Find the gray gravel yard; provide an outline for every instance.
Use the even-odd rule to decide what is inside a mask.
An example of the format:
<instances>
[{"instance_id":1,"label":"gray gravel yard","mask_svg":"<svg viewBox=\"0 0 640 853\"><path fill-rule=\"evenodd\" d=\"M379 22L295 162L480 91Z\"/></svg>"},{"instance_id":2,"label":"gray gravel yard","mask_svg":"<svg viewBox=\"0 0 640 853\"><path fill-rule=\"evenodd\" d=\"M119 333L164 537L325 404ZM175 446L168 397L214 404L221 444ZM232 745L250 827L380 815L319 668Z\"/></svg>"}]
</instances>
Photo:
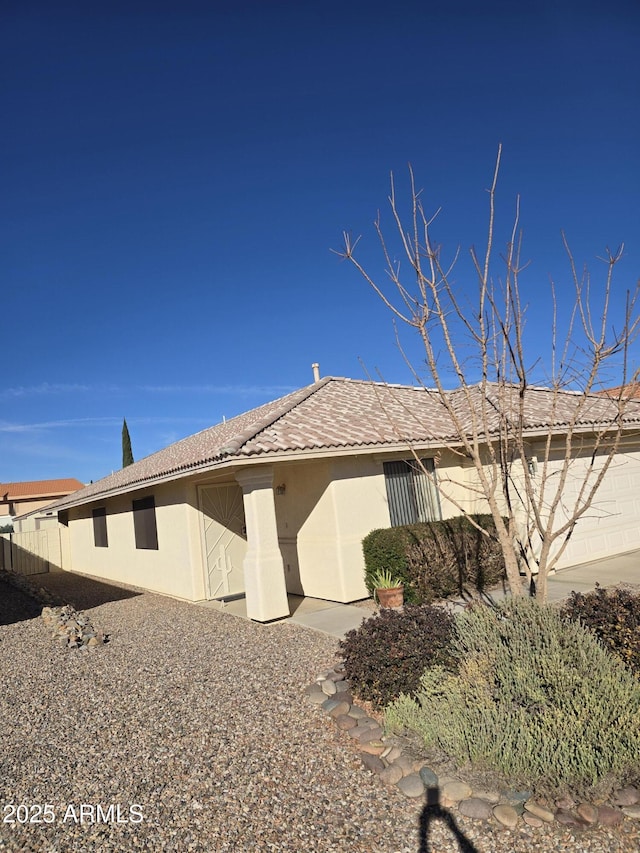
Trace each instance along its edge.
<instances>
[{"instance_id":1,"label":"gray gravel yard","mask_svg":"<svg viewBox=\"0 0 640 853\"><path fill-rule=\"evenodd\" d=\"M420 822L424 804L404 799L395 789L387 789L364 769L352 741L302 695L303 688L334 661L337 640L289 623L263 626L213 610L146 593L107 601L87 610L92 622L111 636L108 645L82 652L68 650L52 637L39 617L0 625L0 803L3 808L0 850L68 851L73 853L119 851L363 851L478 851L484 853L523 851L636 851L637 835L628 829L587 831L576 837L564 828L511 831L455 816L469 846L459 847L446 823L434 822L427 840L421 839ZM48 804L42 823L3 822L17 816L10 804L32 807L28 817L37 817L34 806ZM93 603L89 592L72 603L81 608ZM108 821L96 821L98 803Z\"/></svg>"}]
</instances>

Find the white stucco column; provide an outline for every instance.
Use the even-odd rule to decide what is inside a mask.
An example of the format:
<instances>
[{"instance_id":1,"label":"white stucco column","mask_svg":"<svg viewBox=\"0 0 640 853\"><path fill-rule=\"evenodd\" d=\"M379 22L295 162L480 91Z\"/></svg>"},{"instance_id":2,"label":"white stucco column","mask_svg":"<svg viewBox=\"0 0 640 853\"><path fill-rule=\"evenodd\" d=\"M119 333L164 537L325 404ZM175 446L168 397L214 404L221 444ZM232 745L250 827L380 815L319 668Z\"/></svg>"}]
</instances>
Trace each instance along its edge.
<instances>
[{"instance_id":1,"label":"white stucco column","mask_svg":"<svg viewBox=\"0 0 640 853\"><path fill-rule=\"evenodd\" d=\"M236 473L236 481L242 486L248 549L243 563L248 617L256 621L265 622L284 617L289 615L283 559L279 547L273 490L273 470L267 466Z\"/></svg>"}]
</instances>

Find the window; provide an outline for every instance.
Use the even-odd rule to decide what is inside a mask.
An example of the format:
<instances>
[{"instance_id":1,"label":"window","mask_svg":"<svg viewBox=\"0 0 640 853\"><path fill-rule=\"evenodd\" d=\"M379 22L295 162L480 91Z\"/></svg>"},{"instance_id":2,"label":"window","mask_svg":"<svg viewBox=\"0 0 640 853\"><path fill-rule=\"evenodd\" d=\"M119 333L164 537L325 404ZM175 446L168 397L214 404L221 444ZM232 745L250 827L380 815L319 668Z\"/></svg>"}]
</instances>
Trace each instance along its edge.
<instances>
[{"instance_id":1,"label":"window","mask_svg":"<svg viewBox=\"0 0 640 853\"><path fill-rule=\"evenodd\" d=\"M92 510L93 523L94 541L95 547L108 547L108 541L106 519L106 508L102 507L103 508L96 508Z\"/></svg>"},{"instance_id":2,"label":"window","mask_svg":"<svg viewBox=\"0 0 640 853\"><path fill-rule=\"evenodd\" d=\"M434 459L421 459L421 465L416 460L387 462L383 464L391 525L396 526L441 519L441 511L437 491L432 478L435 478L435 470Z\"/></svg>"},{"instance_id":3,"label":"window","mask_svg":"<svg viewBox=\"0 0 640 853\"><path fill-rule=\"evenodd\" d=\"M132 502L133 509L136 549L150 549L157 550L158 546L156 520L154 496L151 496L137 500Z\"/></svg>"}]
</instances>

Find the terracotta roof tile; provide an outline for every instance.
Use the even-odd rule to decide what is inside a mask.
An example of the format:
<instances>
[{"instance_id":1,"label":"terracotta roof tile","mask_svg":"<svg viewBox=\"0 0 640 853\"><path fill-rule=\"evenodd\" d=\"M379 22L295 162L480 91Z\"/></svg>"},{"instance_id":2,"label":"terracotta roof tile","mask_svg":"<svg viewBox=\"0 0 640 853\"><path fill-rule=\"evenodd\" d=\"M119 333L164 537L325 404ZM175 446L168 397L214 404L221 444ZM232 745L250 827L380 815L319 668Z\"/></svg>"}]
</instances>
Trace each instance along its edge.
<instances>
[{"instance_id":1,"label":"terracotta roof tile","mask_svg":"<svg viewBox=\"0 0 640 853\"><path fill-rule=\"evenodd\" d=\"M74 478L60 479L4 483L0 483L0 496L7 496L9 500L19 499L56 497L62 495L67 495L83 488L84 484Z\"/></svg>"},{"instance_id":2,"label":"terracotta roof tile","mask_svg":"<svg viewBox=\"0 0 640 853\"><path fill-rule=\"evenodd\" d=\"M615 398L620 397L628 399L640 399L640 381L636 381L625 385L603 390L597 393L600 395Z\"/></svg>"},{"instance_id":3,"label":"terracotta roof tile","mask_svg":"<svg viewBox=\"0 0 640 853\"><path fill-rule=\"evenodd\" d=\"M323 452L396 447L411 444L441 444L455 439L456 434L448 414L436 394L427 389L329 377L318 382L184 439L84 488L81 492L58 502L59 508L83 503L114 492L129 491L161 478L172 477L196 470L207 470L226 461L247 461L255 457L271 456L275 458L307 452ZM525 400L525 429L532 431L549 429L562 430L574 415L578 395L567 392L555 397L548 388L528 388ZM493 433L499 428L497 387L492 387L486 395L477 387L449 392L456 412L471 430L471 411L486 408ZM614 405L609 398L589 397L580 424L584 429L600 424L610 416ZM625 422L640 425L640 402L629 402ZM504 405L511 408L510 417L516 417L518 398L515 389Z\"/></svg>"}]
</instances>

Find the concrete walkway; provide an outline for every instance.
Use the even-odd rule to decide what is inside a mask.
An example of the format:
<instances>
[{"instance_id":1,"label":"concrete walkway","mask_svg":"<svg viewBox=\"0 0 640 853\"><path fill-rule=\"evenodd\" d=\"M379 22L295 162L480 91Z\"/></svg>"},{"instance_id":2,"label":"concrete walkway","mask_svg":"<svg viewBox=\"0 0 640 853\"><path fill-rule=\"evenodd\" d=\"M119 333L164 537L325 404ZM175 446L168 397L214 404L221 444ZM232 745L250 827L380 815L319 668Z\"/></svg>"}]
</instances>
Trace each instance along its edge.
<instances>
[{"instance_id":1,"label":"concrete walkway","mask_svg":"<svg viewBox=\"0 0 640 853\"><path fill-rule=\"evenodd\" d=\"M317 630L335 637L342 638L349 630L359 627L363 619L367 618L372 615L373 609L319 599L300 596L289 594L288 598L290 610L290 616L280 621L289 622ZM247 619L245 597L239 597L225 602L219 601L198 601L198 605L215 609Z\"/></svg>"}]
</instances>

